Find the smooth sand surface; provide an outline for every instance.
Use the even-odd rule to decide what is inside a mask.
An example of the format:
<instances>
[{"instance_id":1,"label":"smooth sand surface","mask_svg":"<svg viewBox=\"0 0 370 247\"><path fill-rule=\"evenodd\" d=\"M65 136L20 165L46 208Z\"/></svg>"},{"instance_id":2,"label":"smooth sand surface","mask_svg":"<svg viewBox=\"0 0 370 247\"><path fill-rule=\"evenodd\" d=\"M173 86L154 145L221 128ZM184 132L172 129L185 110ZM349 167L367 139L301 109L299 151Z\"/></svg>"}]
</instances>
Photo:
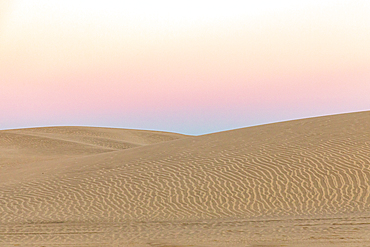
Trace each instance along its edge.
<instances>
[{"instance_id":1,"label":"smooth sand surface","mask_svg":"<svg viewBox=\"0 0 370 247\"><path fill-rule=\"evenodd\" d=\"M0 246L146 246L150 247L193 246L370 246L370 111L283 122L222 132L195 137L163 132L83 127L54 127L0 131Z\"/></svg>"}]
</instances>

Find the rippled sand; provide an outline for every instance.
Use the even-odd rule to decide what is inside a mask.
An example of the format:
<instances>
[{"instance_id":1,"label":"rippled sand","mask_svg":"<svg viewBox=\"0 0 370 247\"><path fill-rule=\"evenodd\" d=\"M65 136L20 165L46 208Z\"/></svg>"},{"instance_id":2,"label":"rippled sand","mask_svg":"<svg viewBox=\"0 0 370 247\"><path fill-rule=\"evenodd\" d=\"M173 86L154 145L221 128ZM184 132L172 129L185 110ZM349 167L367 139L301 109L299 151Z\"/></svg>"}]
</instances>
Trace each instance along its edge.
<instances>
[{"instance_id":1,"label":"rippled sand","mask_svg":"<svg viewBox=\"0 0 370 247\"><path fill-rule=\"evenodd\" d=\"M227 131L195 137L163 132L83 127L57 127L0 131L0 246L136 246L164 247L177 246L370 246L370 112L361 112L285 122Z\"/></svg>"}]
</instances>

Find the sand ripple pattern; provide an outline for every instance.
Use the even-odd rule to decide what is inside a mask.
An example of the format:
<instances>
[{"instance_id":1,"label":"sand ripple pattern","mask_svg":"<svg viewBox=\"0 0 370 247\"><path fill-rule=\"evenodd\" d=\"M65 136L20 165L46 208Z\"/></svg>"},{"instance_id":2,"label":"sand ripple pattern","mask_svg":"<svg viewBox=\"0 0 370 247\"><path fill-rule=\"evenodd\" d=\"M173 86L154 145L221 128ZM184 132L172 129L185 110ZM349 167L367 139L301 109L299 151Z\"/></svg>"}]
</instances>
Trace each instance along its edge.
<instances>
[{"instance_id":1,"label":"sand ripple pattern","mask_svg":"<svg viewBox=\"0 0 370 247\"><path fill-rule=\"evenodd\" d=\"M112 152L75 160L82 166L65 172L39 180L0 186L0 223L92 222L167 221L269 217L348 214L370 212L370 112L364 112L301 120L254 127L183 139L138 148Z\"/></svg>"}]
</instances>

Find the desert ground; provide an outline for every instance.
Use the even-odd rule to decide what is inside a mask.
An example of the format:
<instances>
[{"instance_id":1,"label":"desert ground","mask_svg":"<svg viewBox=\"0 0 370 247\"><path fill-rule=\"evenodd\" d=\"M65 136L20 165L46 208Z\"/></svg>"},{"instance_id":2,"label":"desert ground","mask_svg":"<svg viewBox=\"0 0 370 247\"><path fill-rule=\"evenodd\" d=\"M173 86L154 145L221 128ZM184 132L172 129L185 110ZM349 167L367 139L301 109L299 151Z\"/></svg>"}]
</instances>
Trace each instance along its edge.
<instances>
[{"instance_id":1,"label":"desert ground","mask_svg":"<svg viewBox=\"0 0 370 247\"><path fill-rule=\"evenodd\" d=\"M0 246L117 246L150 247L261 246L370 246L370 112L359 112L283 122L233 130L198 136L189 136L167 132L89 127L52 127L6 130L0 130Z\"/></svg>"}]
</instances>

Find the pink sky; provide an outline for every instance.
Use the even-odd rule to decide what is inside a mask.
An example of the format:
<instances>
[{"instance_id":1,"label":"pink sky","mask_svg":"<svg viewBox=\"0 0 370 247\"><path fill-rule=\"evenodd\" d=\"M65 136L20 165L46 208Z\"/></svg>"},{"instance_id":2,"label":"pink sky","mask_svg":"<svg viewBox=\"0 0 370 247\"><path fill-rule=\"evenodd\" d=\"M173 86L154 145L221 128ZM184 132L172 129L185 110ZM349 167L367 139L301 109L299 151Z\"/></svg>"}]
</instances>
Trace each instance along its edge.
<instances>
[{"instance_id":1,"label":"pink sky","mask_svg":"<svg viewBox=\"0 0 370 247\"><path fill-rule=\"evenodd\" d=\"M9 1L0 2L0 129L37 126L62 125L80 125L154 129L193 134L198 134L291 119L353 111L368 110L370 105L370 15L370 3L366 1L299 1L254 1L226 1L215 4L211 1L159 1L154 4L149 1L137 1L133 4L125 1L45 1L39 0Z\"/></svg>"}]
</instances>

